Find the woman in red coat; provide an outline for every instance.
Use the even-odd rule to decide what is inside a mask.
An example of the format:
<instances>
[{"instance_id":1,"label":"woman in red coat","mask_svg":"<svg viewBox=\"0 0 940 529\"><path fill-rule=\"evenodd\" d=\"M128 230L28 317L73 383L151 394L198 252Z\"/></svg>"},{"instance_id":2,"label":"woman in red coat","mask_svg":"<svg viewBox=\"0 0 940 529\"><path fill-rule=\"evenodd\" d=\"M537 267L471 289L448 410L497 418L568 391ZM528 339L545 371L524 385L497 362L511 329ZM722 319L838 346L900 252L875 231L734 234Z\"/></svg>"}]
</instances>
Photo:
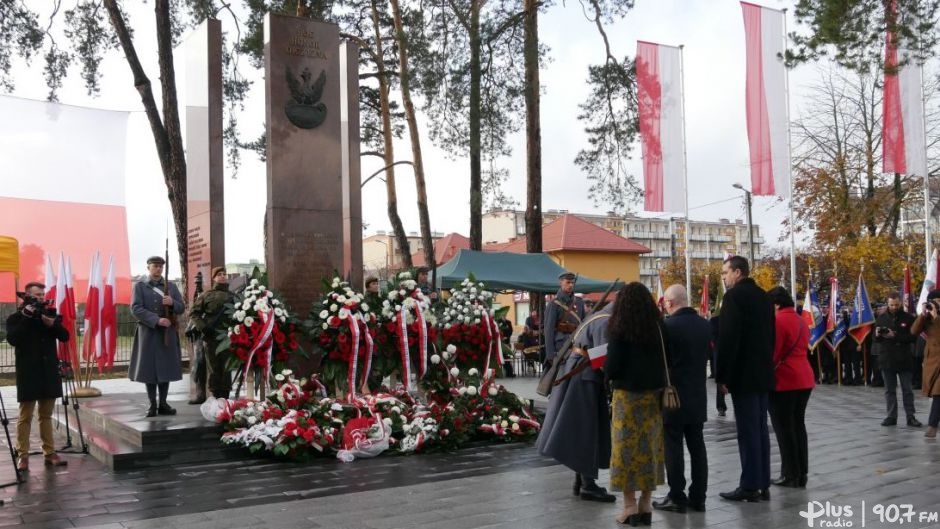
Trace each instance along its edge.
<instances>
[{"instance_id":1,"label":"woman in red coat","mask_svg":"<svg viewBox=\"0 0 940 529\"><path fill-rule=\"evenodd\" d=\"M793 298L783 287L776 287L767 292L776 307L775 326L775 346L773 355L775 384L769 400L769 412L781 455L781 476L771 483L778 486L802 488L806 486L808 470L808 444L805 423L805 411L812 389L815 385L813 371L808 359L809 331L807 324L795 311Z\"/></svg>"}]
</instances>

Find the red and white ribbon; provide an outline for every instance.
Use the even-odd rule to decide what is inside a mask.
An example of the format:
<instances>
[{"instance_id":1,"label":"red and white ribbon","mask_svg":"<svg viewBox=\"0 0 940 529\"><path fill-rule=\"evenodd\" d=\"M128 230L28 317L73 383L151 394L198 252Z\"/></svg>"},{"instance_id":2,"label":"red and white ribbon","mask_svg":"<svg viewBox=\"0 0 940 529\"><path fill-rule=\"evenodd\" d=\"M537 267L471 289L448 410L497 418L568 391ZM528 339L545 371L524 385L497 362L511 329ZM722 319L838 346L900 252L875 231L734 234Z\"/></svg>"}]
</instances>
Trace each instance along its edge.
<instances>
[{"instance_id":1,"label":"red and white ribbon","mask_svg":"<svg viewBox=\"0 0 940 529\"><path fill-rule=\"evenodd\" d=\"M427 370L428 358L427 327L420 303L415 297L416 319L418 330L419 358L419 372L418 377L423 378Z\"/></svg>"},{"instance_id":2,"label":"red and white ribbon","mask_svg":"<svg viewBox=\"0 0 940 529\"><path fill-rule=\"evenodd\" d=\"M364 368L362 374L362 380L361 384L365 384L367 382L371 372L373 352L374 352L374 343L369 330L368 325L364 320L363 322L363 332L367 348Z\"/></svg>"},{"instance_id":3,"label":"red and white ribbon","mask_svg":"<svg viewBox=\"0 0 940 529\"><path fill-rule=\"evenodd\" d=\"M260 354L266 357L268 361L265 376L269 378L271 369L271 352L273 344L272 334L276 318L267 312L260 312L259 315L264 326L262 334L249 352L248 357L243 375L243 382L249 370L252 369L252 362L256 353Z\"/></svg>"},{"instance_id":4,"label":"red and white ribbon","mask_svg":"<svg viewBox=\"0 0 940 529\"><path fill-rule=\"evenodd\" d=\"M488 309L482 308L481 312L488 342L488 350L484 367L483 380L491 379L490 363L491 357L501 354L499 341L499 334L498 327L490 316ZM494 329L497 339L494 345ZM496 365L499 366L499 361L496 357ZM493 367L494 374L496 367Z\"/></svg>"},{"instance_id":5,"label":"red and white ribbon","mask_svg":"<svg viewBox=\"0 0 940 529\"><path fill-rule=\"evenodd\" d=\"M399 345L402 364L402 370L403 384L406 390L411 390L411 382L410 377L411 373L410 358L410 354L408 342L407 315L408 308L403 305L398 316L399 320L398 333L399 331Z\"/></svg>"},{"instance_id":6,"label":"red and white ribbon","mask_svg":"<svg viewBox=\"0 0 940 529\"><path fill-rule=\"evenodd\" d=\"M351 313L347 318L352 338L347 374L347 382L350 400L355 399L356 395L356 382L358 379L357 373L358 361L358 354L360 339L359 321L356 315Z\"/></svg>"}]
</instances>

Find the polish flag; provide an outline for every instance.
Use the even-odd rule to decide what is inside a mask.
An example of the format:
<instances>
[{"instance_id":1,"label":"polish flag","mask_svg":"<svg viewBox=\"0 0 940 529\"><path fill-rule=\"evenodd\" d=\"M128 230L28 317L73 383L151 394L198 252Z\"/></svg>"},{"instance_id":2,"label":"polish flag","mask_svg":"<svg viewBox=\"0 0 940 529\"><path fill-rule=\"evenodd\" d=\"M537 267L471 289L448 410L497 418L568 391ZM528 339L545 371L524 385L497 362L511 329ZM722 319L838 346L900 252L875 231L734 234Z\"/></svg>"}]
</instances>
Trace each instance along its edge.
<instances>
[{"instance_id":1,"label":"polish flag","mask_svg":"<svg viewBox=\"0 0 940 529\"><path fill-rule=\"evenodd\" d=\"M83 359L87 362L99 355L98 339L100 315L99 294L98 283L100 280L100 255L97 251L93 256L90 268L90 273L88 291L86 297L84 320L83 349Z\"/></svg>"},{"instance_id":2,"label":"polish flag","mask_svg":"<svg viewBox=\"0 0 940 529\"><path fill-rule=\"evenodd\" d=\"M56 286L56 277L52 261L51 255L47 252L45 262L44 283L46 286L45 300L50 301L55 301L57 289Z\"/></svg>"},{"instance_id":3,"label":"polish flag","mask_svg":"<svg viewBox=\"0 0 940 529\"><path fill-rule=\"evenodd\" d=\"M938 251L935 247L933 251L930 262L926 265L926 275L923 282L916 308L918 314L923 313L923 307L927 300L927 297L930 291L938 288Z\"/></svg>"},{"instance_id":4,"label":"polish flag","mask_svg":"<svg viewBox=\"0 0 940 529\"><path fill-rule=\"evenodd\" d=\"M77 319L76 308L76 298L74 290L71 262L71 258L66 256L65 267L65 284L66 288L65 295L66 302L63 317L63 326L68 330L71 337L67 344L70 357L76 366L79 359L78 354L78 346L75 333Z\"/></svg>"},{"instance_id":5,"label":"polish flag","mask_svg":"<svg viewBox=\"0 0 940 529\"><path fill-rule=\"evenodd\" d=\"M893 32L886 32L884 88L883 103L883 173L911 174L921 176L927 175L924 110L922 83L922 66L910 63L898 68L899 54Z\"/></svg>"},{"instance_id":6,"label":"polish flag","mask_svg":"<svg viewBox=\"0 0 940 529\"><path fill-rule=\"evenodd\" d=\"M603 345L589 349L588 350L588 354L592 369L599 369L603 368L607 354L607 344L603 344Z\"/></svg>"},{"instance_id":7,"label":"polish flag","mask_svg":"<svg viewBox=\"0 0 940 529\"><path fill-rule=\"evenodd\" d=\"M678 212L686 210L684 136L683 97L680 48L641 41L637 41L636 68L638 108L643 164L645 197L644 206L645 211Z\"/></svg>"},{"instance_id":8,"label":"polish flag","mask_svg":"<svg viewBox=\"0 0 940 529\"><path fill-rule=\"evenodd\" d=\"M58 267L59 273L56 279L55 292L55 307L58 313L63 318L63 326L67 316L66 299L67 289L65 276L66 272L64 253L60 252ZM60 361L71 361L70 353L67 342L59 342L57 348L57 355ZM70 331L70 341L74 340L74 333Z\"/></svg>"},{"instance_id":9,"label":"polish flag","mask_svg":"<svg viewBox=\"0 0 940 529\"><path fill-rule=\"evenodd\" d=\"M784 12L745 2L741 2L745 29L746 51L746 112L748 139L750 151L751 187L754 195L773 195L788 198L790 181L789 138L785 66L780 56L784 51Z\"/></svg>"},{"instance_id":10,"label":"polish flag","mask_svg":"<svg viewBox=\"0 0 940 529\"><path fill-rule=\"evenodd\" d=\"M112 368L116 352L117 332L116 307L114 294L115 282L115 269L114 256L110 255L107 279L101 293L101 298L99 331L101 336L102 353L99 357L99 370Z\"/></svg>"},{"instance_id":11,"label":"polish flag","mask_svg":"<svg viewBox=\"0 0 940 529\"><path fill-rule=\"evenodd\" d=\"M830 291L828 317L827 319L826 332L829 333L835 330L840 321L841 316L840 312L839 287L839 283L837 277L830 277Z\"/></svg>"},{"instance_id":12,"label":"polish flag","mask_svg":"<svg viewBox=\"0 0 940 529\"><path fill-rule=\"evenodd\" d=\"M704 277L703 283L701 300L699 309L701 316L707 318L709 313L709 282L707 273Z\"/></svg>"},{"instance_id":13,"label":"polish flag","mask_svg":"<svg viewBox=\"0 0 940 529\"><path fill-rule=\"evenodd\" d=\"M909 263L905 265L904 273L901 296L902 294L902 306L904 311L910 314L913 313L913 307L911 307L912 301L912 289L910 269Z\"/></svg>"},{"instance_id":14,"label":"polish flag","mask_svg":"<svg viewBox=\"0 0 940 529\"><path fill-rule=\"evenodd\" d=\"M131 280L125 190L127 127L129 113L72 106L0 95L0 232L19 240L21 284L43 280L45 254L63 253L76 259L73 270L75 301L84 304L87 290L88 266L95 251L101 249L115 253L118 303L130 304ZM0 302L14 301L14 286L12 278L0 277Z\"/></svg>"}]
</instances>

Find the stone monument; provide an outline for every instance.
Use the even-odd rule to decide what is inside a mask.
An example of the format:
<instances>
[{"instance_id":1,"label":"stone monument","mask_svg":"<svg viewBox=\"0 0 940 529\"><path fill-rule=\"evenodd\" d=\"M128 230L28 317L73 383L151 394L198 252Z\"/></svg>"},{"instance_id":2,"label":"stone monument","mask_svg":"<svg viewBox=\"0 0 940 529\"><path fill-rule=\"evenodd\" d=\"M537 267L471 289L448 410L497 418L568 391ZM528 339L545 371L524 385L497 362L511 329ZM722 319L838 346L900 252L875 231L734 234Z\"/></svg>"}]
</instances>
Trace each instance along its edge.
<instances>
[{"instance_id":1,"label":"stone monument","mask_svg":"<svg viewBox=\"0 0 940 529\"><path fill-rule=\"evenodd\" d=\"M330 277L334 270L360 284L362 272L358 102L358 49L353 45L340 42L338 25L269 13L264 21L265 77L267 148L267 206L265 218L265 259L271 287L281 292L296 314L303 316L322 290L321 279Z\"/></svg>"},{"instance_id":2,"label":"stone monument","mask_svg":"<svg viewBox=\"0 0 940 529\"><path fill-rule=\"evenodd\" d=\"M195 278L199 271L206 280L211 289L211 267L225 265L224 230L224 189L222 93L222 47L221 24L219 20L209 19L195 29L184 41L184 83L186 160L187 165L188 273L188 291L191 295L195 290Z\"/></svg>"}]
</instances>

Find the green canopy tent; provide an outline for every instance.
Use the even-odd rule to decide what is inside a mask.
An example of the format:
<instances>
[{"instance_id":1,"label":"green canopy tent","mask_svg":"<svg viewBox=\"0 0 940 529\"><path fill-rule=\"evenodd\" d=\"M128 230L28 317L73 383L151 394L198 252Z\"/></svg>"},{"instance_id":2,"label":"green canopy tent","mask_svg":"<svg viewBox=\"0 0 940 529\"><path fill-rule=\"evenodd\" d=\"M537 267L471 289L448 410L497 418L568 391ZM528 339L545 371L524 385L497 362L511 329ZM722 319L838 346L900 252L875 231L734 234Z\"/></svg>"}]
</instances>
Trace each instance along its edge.
<instances>
[{"instance_id":1,"label":"green canopy tent","mask_svg":"<svg viewBox=\"0 0 940 529\"><path fill-rule=\"evenodd\" d=\"M448 289L458 285L471 274L479 281L484 282L488 290L513 290L543 292L555 292L558 288L558 276L566 271L545 254L497 252L485 252L466 250L460 250L458 254L448 262L437 269L436 284L438 288ZM611 282L583 277L578 278L576 290L585 293L606 291Z\"/></svg>"}]
</instances>

